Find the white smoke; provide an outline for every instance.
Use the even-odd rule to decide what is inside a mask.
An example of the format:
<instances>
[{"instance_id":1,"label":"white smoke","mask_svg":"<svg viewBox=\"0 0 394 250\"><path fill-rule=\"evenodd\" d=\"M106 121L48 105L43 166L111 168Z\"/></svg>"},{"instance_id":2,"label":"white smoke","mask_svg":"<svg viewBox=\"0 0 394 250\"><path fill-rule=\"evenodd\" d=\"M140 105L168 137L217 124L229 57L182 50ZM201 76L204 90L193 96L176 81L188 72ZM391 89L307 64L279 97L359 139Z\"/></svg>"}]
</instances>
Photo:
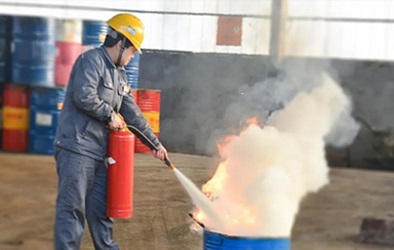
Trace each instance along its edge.
<instances>
[{"instance_id":1,"label":"white smoke","mask_svg":"<svg viewBox=\"0 0 394 250\"><path fill-rule=\"evenodd\" d=\"M213 178L203 186L203 191L208 193L217 211L221 211L226 226L215 225L215 222L208 217L202 217L201 222L207 227L224 234L242 236L285 237L289 237L302 198L308 193L317 191L329 182L328 176L329 170L325 157L325 138L330 134L334 134L333 129L338 127L337 122L350 115L351 111L351 102L341 88L327 75L323 73L321 84L311 90L298 93L288 102L284 104L284 108L277 111L270 116L265 126L250 125L238 135L233 137L221 152L224 160L219 166Z\"/></svg>"}]
</instances>

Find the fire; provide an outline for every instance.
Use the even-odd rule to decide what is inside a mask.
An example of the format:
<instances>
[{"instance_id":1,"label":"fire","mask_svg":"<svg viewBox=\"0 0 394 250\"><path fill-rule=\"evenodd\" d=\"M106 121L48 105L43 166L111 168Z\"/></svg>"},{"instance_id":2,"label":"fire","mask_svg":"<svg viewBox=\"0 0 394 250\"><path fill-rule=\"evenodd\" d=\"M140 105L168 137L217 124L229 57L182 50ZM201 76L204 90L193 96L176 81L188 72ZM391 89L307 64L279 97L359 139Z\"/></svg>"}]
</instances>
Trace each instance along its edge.
<instances>
[{"instance_id":1,"label":"fire","mask_svg":"<svg viewBox=\"0 0 394 250\"><path fill-rule=\"evenodd\" d=\"M219 156L223 157L224 155L224 151L229 142L233 140L235 136L236 135L229 135L231 136L227 136L217 142L217 147L219 155Z\"/></svg>"},{"instance_id":2,"label":"fire","mask_svg":"<svg viewBox=\"0 0 394 250\"><path fill-rule=\"evenodd\" d=\"M225 162L223 162L219 164L214 176L214 177L205 184L202 186L202 190L205 195L212 201L213 201L218 198L214 195L219 191L222 191L223 185L227 177L226 165ZM203 221L206 217L202 210L197 210L197 211L193 213L193 217L199 222Z\"/></svg>"},{"instance_id":3,"label":"fire","mask_svg":"<svg viewBox=\"0 0 394 250\"><path fill-rule=\"evenodd\" d=\"M260 125L258 124L260 123L257 117L252 117L248 119L247 119L246 123L248 126L252 124L256 125Z\"/></svg>"},{"instance_id":4,"label":"fire","mask_svg":"<svg viewBox=\"0 0 394 250\"><path fill-rule=\"evenodd\" d=\"M229 135L219 140L216 144L219 156L222 157L224 156L224 150L227 146L236 136L237 135ZM240 132L244 131L245 130L251 125L255 125L260 127L264 127L263 126L259 120L258 117L254 116L247 119L246 120L244 124L239 131Z\"/></svg>"},{"instance_id":5,"label":"fire","mask_svg":"<svg viewBox=\"0 0 394 250\"><path fill-rule=\"evenodd\" d=\"M253 117L243 122L236 133L225 138L218 143L219 152L222 159L213 177L202 188L204 198L208 198L208 205L204 207L197 207L193 215L204 227L223 234L250 237L290 237L295 218L298 212L300 202L307 193L316 192L329 183L329 169L325 156L325 139L329 132L335 128L342 112L349 112L349 101L342 89L330 78L324 75L322 84L311 91L299 93L282 108L272 113L264 123L259 123L257 117Z\"/></svg>"},{"instance_id":6,"label":"fire","mask_svg":"<svg viewBox=\"0 0 394 250\"><path fill-rule=\"evenodd\" d=\"M215 173L214 177L205 184L202 187L202 191L212 200L216 199L215 198L214 194L219 191L219 192L222 191L224 182L227 178L226 162L221 162L223 163L220 163Z\"/></svg>"},{"instance_id":7,"label":"fire","mask_svg":"<svg viewBox=\"0 0 394 250\"><path fill-rule=\"evenodd\" d=\"M219 163L215 173L213 177L207 182L201 188L204 194L213 202L219 198L216 194L223 192L224 185L228 177L228 162L226 159ZM226 219L232 221L233 224L238 224L242 223L245 224L252 225L256 222L254 209L246 207L239 205L237 209L239 209L243 215L243 221L238 221L240 220L230 218L226 213L223 214ZM231 141L238 137L235 135L229 135L217 142L217 146L219 154L222 158L225 156L224 152ZM245 123L246 124L242 129L242 131L247 129L251 125L255 125L259 126L260 123L257 117L252 117L247 119ZM198 210L193 213L193 217L195 220L200 222L206 220L206 216L202 210Z\"/></svg>"}]
</instances>

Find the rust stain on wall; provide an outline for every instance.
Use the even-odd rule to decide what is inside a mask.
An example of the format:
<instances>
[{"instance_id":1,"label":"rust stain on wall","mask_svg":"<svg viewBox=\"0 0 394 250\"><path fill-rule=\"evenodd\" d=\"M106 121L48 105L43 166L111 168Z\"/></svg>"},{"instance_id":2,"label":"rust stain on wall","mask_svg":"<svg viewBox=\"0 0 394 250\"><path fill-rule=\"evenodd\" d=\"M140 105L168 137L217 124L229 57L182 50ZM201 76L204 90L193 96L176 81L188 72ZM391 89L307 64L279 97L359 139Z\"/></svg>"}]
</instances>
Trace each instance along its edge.
<instances>
[{"instance_id":1,"label":"rust stain on wall","mask_svg":"<svg viewBox=\"0 0 394 250\"><path fill-rule=\"evenodd\" d=\"M220 16L218 19L217 37L216 41L216 45L233 46L240 46L241 44L242 32L242 17L232 17Z\"/></svg>"}]
</instances>

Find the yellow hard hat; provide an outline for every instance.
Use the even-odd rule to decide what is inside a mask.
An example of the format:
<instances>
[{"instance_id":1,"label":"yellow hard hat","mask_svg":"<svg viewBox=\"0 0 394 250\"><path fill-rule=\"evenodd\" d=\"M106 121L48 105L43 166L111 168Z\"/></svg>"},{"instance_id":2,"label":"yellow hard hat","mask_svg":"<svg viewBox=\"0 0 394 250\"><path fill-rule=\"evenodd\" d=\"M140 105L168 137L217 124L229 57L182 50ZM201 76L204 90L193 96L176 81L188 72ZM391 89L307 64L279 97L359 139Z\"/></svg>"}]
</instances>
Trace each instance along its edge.
<instances>
[{"instance_id":1,"label":"yellow hard hat","mask_svg":"<svg viewBox=\"0 0 394 250\"><path fill-rule=\"evenodd\" d=\"M121 13L123 14L117 14L107 21L107 23L111 28L125 36L134 46L138 51L139 53L143 53L141 51L141 45L143 41L144 37L144 26L142 22L135 16L131 14L125 13Z\"/></svg>"}]
</instances>

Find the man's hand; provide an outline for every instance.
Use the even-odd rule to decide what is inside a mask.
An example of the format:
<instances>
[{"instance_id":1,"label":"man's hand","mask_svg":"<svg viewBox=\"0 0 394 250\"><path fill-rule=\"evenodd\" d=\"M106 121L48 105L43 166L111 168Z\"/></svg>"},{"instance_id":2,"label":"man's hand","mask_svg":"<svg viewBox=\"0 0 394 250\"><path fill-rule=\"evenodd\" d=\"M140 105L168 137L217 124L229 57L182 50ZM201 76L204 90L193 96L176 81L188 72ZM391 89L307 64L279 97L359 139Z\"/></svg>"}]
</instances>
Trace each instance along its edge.
<instances>
[{"instance_id":1,"label":"man's hand","mask_svg":"<svg viewBox=\"0 0 394 250\"><path fill-rule=\"evenodd\" d=\"M123 128L127 125L126 124L122 118L117 115L113 115L112 119L108 123L108 128L112 130L118 130Z\"/></svg>"},{"instance_id":2,"label":"man's hand","mask_svg":"<svg viewBox=\"0 0 394 250\"><path fill-rule=\"evenodd\" d=\"M152 153L154 157L159 159L164 162L165 159L169 159L168 154L166 149L161 145L162 146L159 146L157 150L153 150Z\"/></svg>"}]
</instances>

